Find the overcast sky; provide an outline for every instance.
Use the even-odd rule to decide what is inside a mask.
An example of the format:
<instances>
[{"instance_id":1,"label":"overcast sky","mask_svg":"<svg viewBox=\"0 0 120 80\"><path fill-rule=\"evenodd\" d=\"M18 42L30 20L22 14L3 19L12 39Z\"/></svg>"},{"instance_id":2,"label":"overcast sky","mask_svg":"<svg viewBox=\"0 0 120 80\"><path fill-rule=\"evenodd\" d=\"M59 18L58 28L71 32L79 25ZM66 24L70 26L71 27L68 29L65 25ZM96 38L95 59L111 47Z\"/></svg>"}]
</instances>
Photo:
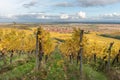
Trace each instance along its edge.
<instances>
[{"instance_id":1,"label":"overcast sky","mask_svg":"<svg viewBox=\"0 0 120 80\"><path fill-rule=\"evenodd\" d=\"M44 21L42 22L61 21L96 21L113 21L120 22L120 0L0 0L0 22L14 22L12 21L21 22L39 22Z\"/></svg>"}]
</instances>

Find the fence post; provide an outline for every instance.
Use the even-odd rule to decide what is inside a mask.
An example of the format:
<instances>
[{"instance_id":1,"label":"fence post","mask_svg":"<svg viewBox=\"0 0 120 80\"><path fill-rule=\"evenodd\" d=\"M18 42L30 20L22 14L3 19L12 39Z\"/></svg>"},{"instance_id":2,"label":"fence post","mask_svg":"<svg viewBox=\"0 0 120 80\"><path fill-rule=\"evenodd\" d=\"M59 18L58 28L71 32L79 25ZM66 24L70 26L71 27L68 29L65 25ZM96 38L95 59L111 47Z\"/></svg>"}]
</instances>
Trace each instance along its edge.
<instances>
[{"instance_id":1,"label":"fence post","mask_svg":"<svg viewBox=\"0 0 120 80\"><path fill-rule=\"evenodd\" d=\"M80 73L82 78L82 68L83 64L82 66L82 60L83 48L82 42L83 40L83 36L84 30L81 30L80 33L80 48L79 52L80 60Z\"/></svg>"},{"instance_id":2,"label":"fence post","mask_svg":"<svg viewBox=\"0 0 120 80\"><path fill-rule=\"evenodd\" d=\"M108 49L108 71L110 71L110 56L112 47L114 43L113 41L111 44L110 42L110 45Z\"/></svg>"},{"instance_id":3,"label":"fence post","mask_svg":"<svg viewBox=\"0 0 120 80\"><path fill-rule=\"evenodd\" d=\"M39 47L38 34L38 30L37 28L36 39L36 71L38 71L39 67L39 56L38 58L39 52Z\"/></svg>"}]
</instances>

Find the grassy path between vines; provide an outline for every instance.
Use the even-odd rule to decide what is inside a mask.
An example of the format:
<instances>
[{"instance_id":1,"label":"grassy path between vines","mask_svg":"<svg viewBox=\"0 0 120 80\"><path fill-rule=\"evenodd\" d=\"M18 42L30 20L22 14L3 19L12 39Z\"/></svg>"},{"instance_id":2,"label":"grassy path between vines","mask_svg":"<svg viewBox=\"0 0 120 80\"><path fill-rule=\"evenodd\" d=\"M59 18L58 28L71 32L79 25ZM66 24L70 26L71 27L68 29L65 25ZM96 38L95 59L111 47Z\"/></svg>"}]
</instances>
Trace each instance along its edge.
<instances>
[{"instance_id":1,"label":"grassy path between vines","mask_svg":"<svg viewBox=\"0 0 120 80\"><path fill-rule=\"evenodd\" d=\"M22 75L24 75L33 69L35 65L34 66L35 62L34 64L35 61L33 59L29 60L26 58L28 58L27 55L23 55L25 56L18 57L18 58L14 60L12 64L9 64L5 66L2 66L4 67L2 68L7 67L6 69L9 69L1 74L0 75L0 80L17 80L22 77L24 76Z\"/></svg>"},{"instance_id":2,"label":"grassy path between vines","mask_svg":"<svg viewBox=\"0 0 120 80\"><path fill-rule=\"evenodd\" d=\"M44 57L42 63L42 67L40 71L37 73L34 72L35 60L35 58L32 58L31 60L24 64L19 66L17 66L13 69L10 71L3 73L5 74L0 74L0 80L33 80L37 77L38 80L80 80L80 76L79 67L74 61L72 64L70 62L63 58L58 49L57 49L52 53L54 54L50 55L48 60L46 64L44 61ZM84 65L83 67L83 71L84 75L83 80L107 80L106 76L102 73L95 71L88 65Z\"/></svg>"},{"instance_id":3,"label":"grassy path between vines","mask_svg":"<svg viewBox=\"0 0 120 80\"><path fill-rule=\"evenodd\" d=\"M49 72L52 74L49 74L49 75L48 79L45 79L47 80L51 79L49 80L80 80L81 78L80 79L80 74L79 65L76 64L76 62L71 63L62 57L58 49L54 52L54 53L52 57L53 60L48 60L51 61L52 66L48 66L52 68ZM100 72L98 72L94 70L88 65L85 65L84 63L83 68L83 80L107 80L106 76L104 74ZM50 77L50 76L54 75L56 75L54 77Z\"/></svg>"},{"instance_id":4,"label":"grassy path between vines","mask_svg":"<svg viewBox=\"0 0 120 80\"><path fill-rule=\"evenodd\" d=\"M25 79L30 80L36 79L35 78L37 75L37 79L40 80L81 80L80 77L79 66L74 62L71 64L70 62L63 58L58 49L57 48L51 56L49 56L48 62L45 64L43 61L44 68L41 69L39 73L35 74L37 73L32 73L29 75L29 79L28 77ZM106 76L102 73L95 71L88 65L84 65L83 67L85 68L83 70L84 76L82 80L107 80Z\"/></svg>"}]
</instances>

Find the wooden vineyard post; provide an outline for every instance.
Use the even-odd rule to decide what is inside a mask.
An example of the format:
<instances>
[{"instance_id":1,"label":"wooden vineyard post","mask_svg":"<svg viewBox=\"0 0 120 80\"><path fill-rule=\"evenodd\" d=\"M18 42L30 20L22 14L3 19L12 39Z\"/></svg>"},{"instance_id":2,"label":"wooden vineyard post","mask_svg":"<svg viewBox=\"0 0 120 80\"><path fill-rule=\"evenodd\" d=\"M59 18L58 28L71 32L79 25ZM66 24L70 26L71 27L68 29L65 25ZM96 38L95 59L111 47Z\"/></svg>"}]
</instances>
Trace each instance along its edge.
<instances>
[{"instance_id":1,"label":"wooden vineyard post","mask_svg":"<svg viewBox=\"0 0 120 80\"><path fill-rule=\"evenodd\" d=\"M38 28L36 35L36 70L40 70L39 69L41 65L42 58L43 54L42 43L41 32L41 28ZM41 37L38 37L39 36Z\"/></svg>"},{"instance_id":2,"label":"wooden vineyard post","mask_svg":"<svg viewBox=\"0 0 120 80\"><path fill-rule=\"evenodd\" d=\"M40 70L39 69L39 55L38 57L39 52L39 48L38 35L38 31L37 29L36 38L36 71Z\"/></svg>"},{"instance_id":3,"label":"wooden vineyard post","mask_svg":"<svg viewBox=\"0 0 120 80\"><path fill-rule=\"evenodd\" d=\"M116 55L112 62L112 66L113 64L114 66L115 60L118 64L119 62L120 50L119 51L117 55Z\"/></svg>"},{"instance_id":4,"label":"wooden vineyard post","mask_svg":"<svg viewBox=\"0 0 120 80\"><path fill-rule=\"evenodd\" d=\"M110 45L108 49L108 71L110 71L110 56L112 47L114 43L113 41L111 44L110 42Z\"/></svg>"},{"instance_id":5,"label":"wooden vineyard post","mask_svg":"<svg viewBox=\"0 0 120 80\"><path fill-rule=\"evenodd\" d=\"M82 42L83 40L83 36L84 30L81 30L80 35L80 47L79 54L78 55L80 59L79 58L80 62L80 72L82 78L82 60L83 48Z\"/></svg>"},{"instance_id":6,"label":"wooden vineyard post","mask_svg":"<svg viewBox=\"0 0 120 80\"><path fill-rule=\"evenodd\" d=\"M4 64L5 66L7 62L6 63L6 58L5 53L6 55L6 50L5 47L2 51L2 56Z\"/></svg>"},{"instance_id":7,"label":"wooden vineyard post","mask_svg":"<svg viewBox=\"0 0 120 80\"><path fill-rule=\"evenodd\" d=\"M96 63L96 53L94 53L94 63Z\"/></svg>"},{"instance_id":8,"label":"wooden vineyard post","mask_svg":"<svg viewBox=\"0 0 120 80\"><path fill-rule=\"evenodd\" d=\"M12 64L12 60L14 52L14 50L13 50L9 53L11 53L10 56L10 64Z\"/></svg>"}]
</instances>

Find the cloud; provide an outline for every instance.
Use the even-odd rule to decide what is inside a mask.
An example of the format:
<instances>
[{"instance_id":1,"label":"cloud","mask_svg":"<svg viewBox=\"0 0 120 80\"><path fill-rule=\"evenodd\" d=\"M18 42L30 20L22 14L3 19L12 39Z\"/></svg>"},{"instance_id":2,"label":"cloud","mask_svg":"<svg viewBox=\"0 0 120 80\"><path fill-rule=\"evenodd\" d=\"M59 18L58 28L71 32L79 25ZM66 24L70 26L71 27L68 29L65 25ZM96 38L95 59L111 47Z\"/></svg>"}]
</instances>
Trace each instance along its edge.
<instances>
[{"instance_id":1,"label":"cloud","mask_svg":"<svg viewBox=\"0 0 120 80\"><path fill-rule=\"evenodd\" d=\"M120 13L118 13L114 12L114 13L103 14L99 16L100 18L107 19L120 19Z\"/></svg>"},{"instance_id":2,"label":"cloud","mask_svg":"<svg viewBox=\"0 0 120 80\"><path fill-rule=\"evenodd\" d=\"M39 19L46 19L47 17L43 15L36 17Z\"/></svg>"},{"instance_id":3,"label":"cloud","mask_svg":"<svg viewBox=\"0 0 120 80\"><path fill-rule=\"evenodd\" d=\"M104 6L117 3L120 3L120 0L75 0L75 2L63 2L55 4L55 6L62 7L89 7L100 6Z\"/></svg>"},{"instance_id":4,"label":"cloud","mask_svg":"<svg viewBox=\"0 0 120 80\"><path fill-rule=\"evenodd\" d=\"M81 11L79 13L78 11L78 16L81 18L86 18L86 13Z\"/></svg>"},{"instance_id":5,"label":"cloud","mask_svg":"<svg viewBox=\"0 0 120 80\"><path fill-rule=\"evenodd\" d=\"M17 18L15 19L27 19L25 20L30 19L45 19L45 17L44 13L26 13L22 14L18 14L13 16Z\"/></svg>"},{"instance_id":6,"label":"cloud","mask_svg":"<svg viewBox=\"0 0 120 80\"><path fill-rule=\"evenodd\" d=\"M67 14L62 14L60 15L60 19L64 19L65 20L69 19L73 20L77 19L75 20L84 19L86 18L86 13L82 11L80 11L80 12L72 14L73 15Z\"/></svg>"},{"instance_id":7,"label":"cloud","mask_svg":"<svg viewBox=\"0 0 120 80\"><path fill-rule=\"evenodd\" d=\"M63 13L61 14L57 14L55 15L41 12L37 13L26 13L14 15L12 14L6 15L2 15L1 14L0 19L4 19L14 21L27 21L25 22L29 21L28 22L40 21L44 20L42 21L74 21L87 20L91 20L95 21L98 20L96 21L100 20L104 21L105 20L120 20L120 13L116 13L116 12L113 13L101 14L97 16L91 17L87 17L86 13L82 11L79 12L71 14L67 14Z\"/></svg>"},{"instance_id":8,"label":"cloud","mask_svg":"<svg viewBox=\"0 0 120 80\"><path fill-rule=\"evenodd\" d=\"M76 0L80 3L77 4L80 6L86 7L95 6L103 6L116 3L120 2L120 0Z\"/></svg>"},{"instance_id":9,"label":"cloud","mask_svg":"<svg viewBox=\"0 0 120 80\"><path fill-rule=\"evenodd\" d=\"M14 19L18 20L16 19L20 20L18 19L24 20L22 19L27 20L33 20L31 19L35 20L34 19L40 20L38 19L59 19L59 16L57 15L52 15L45 13L23 13L23 14L9 15L5 15L1 17L10 19Z\"/></svg>"},{"instance_id":10,"label":"cloud","mask_svg":"<svg viewBox=\"0 0 120 80\"><path fill-rule=\"evenodd\" d=\"M15 21L23 21L21 20L28 21L34 21L45 20L49 20L49 21L53 20L57 21L61 20L65 21L64 20L68 21L71 20L81 20L85 18L86 18L86 13L81 11L80 12L72 14L62 14L64 13L60 14L56 14L56 15L45 13L39 13L41 12L37 13L29 13L19 14L13 15L11 14L2 16L1 18L7 19Z\"/></svg>"},{"instance_id":11,"label":"cloud","mask_svg":"<svg viewBox=\"0 0 120 80\"><path fill-rule=\"evenodd\" d=\"M60 7L73 7L75 5L73 3L69 2L63 2L55 4L55 6Z\"/></svg>"},{"instance_id":12,"label":"cloud","mask_svg":"<svg viewBox=\"0 0 120 80\"><path fill-rule=\"evenodd\" d=\"M97 16L92 17L88 17L85 12L81 11L73 14L65 14L65 13L53 15L54 14L42 13L43 12L39 13L41 12L37 13L26 13L14 15L11 14L7 15L0 15L0 22L5 21L14 22L12 21L21 22L54 22L59 21L57 22L62 21L78 21L76 22L81 21L92 21L90 20L95 21L120 21L120 13L116 13L116 12L113 13L101 14Z\"/></svg>"},{"instance_id":13,"label":"cloud","mask_svg":"<svg viewBox=\"0 0 120 80\"><path fill-rule=\"evenodd\" d=\"M67 14L61 14L60 19L68 19L69 17L69 15Z\"/></svg>"},{"instance_id":14,"label":"cloud","mask_svg":"<svg viewBox=\"0 0 120 80\"><path fill-rule=\"evenodd\" d=\"M23 7L28 8L29 8L36 5L37 4L37 0L32 0L32 1L26 4L23 4Z\"/></svg>"},{"instance_id":15,"label":"cloud","mask_svg":"<svg viewBox=\"0 0 120 80\"><path fill-rule=\"evenodd\" d=\"M9 14L5 15L0 15L0 19L15 19L14 15L12 14Z\"/></svg>"}]
</instances>

